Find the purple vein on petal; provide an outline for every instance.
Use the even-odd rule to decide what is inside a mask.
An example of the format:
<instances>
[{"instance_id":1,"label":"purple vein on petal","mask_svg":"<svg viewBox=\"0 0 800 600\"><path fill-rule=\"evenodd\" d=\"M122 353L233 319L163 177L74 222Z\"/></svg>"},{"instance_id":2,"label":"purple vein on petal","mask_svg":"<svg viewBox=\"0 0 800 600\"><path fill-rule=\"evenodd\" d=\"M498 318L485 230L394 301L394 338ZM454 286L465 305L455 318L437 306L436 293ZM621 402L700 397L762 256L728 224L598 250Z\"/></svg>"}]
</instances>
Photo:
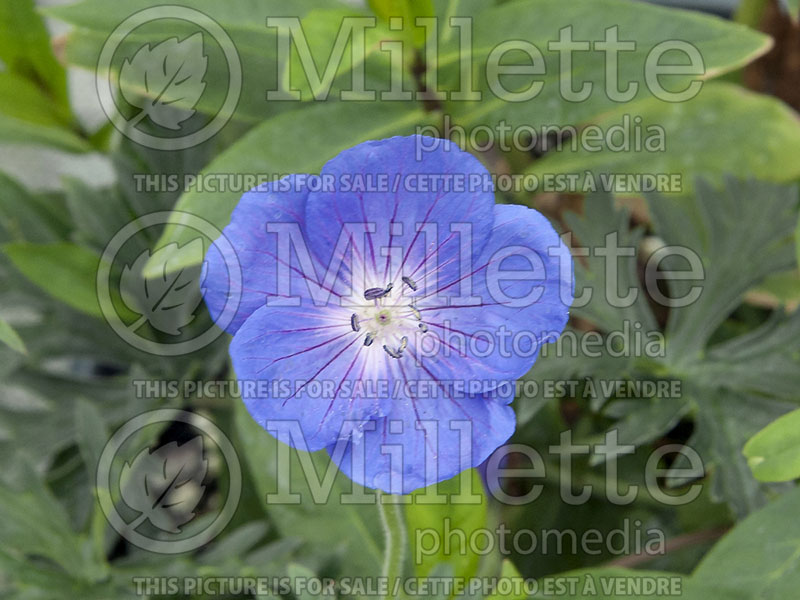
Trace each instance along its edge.
<instances>
[{"instance_id":1,"label":"purple vein on petal","mask_svg":"<svg viewBox=\"0 0 800 600\"><path fill-rule=\"evenodd\" d=\"M340 231L344 231L345 227L344 221L340 213L338 204L334 201L333 204L334 211L336 218L336 220L340 226ZM357 244L353 240L352 234L350 236L350 240L354 253L359 261L363 263L364 261L361 255ZM347 267L352 277L355 275L349 267ZM345 261L342 261L341 265L345 265ZM331 256L331 261L333 258ZM335 245L334 248L335 251Z\"/></svg>"},{"instance_id":2,"label":"purple vein on petal","mask_svg":"<svg viewBox=\"0 0 800 600\"><path fill-rule=\"evenodd\" d=\"M399 205L398 192L395 190L394 201L394 206L392 216L389 225L389 237L385 267L384 269L383 280L387 280L390 265L391 255L391 250L394 234L394 225Z\"/></svg>"},{"instance_id":3,"label":"purple vein on petal","mask_svg":"<svg viewBox=\"0 0 800 600\"><path fill-rule=\"evenodd\" d=\"M434 254L439 252L450 240L454 238L456 233L451 228L451 231L447 238L432 251L429 255L425 257L422 261L414 270L413 272L409 275L413 277L416 272L425 264L430 256ZM474 195L470 201L470 202L466 211L465 215L469 215L472 211L475 201ZM444 265L437 268L434 272L438 272Z\"/></svg>"},{"instance_id":4,"label":"purple vein on petal","mask_svg":"<svg viewBox=\"0 0 800 600\"><path fill-rule=\"evenodd\" d=\"M469 308L475 308L493 306L503 306L507 303L492 302L494 303L481 303L462 305L452 305L434 306L417 308L420 312L431 311L436 311L456 309Z\"/></svg>"},{"instance_id":5,"label":"purple vein on petal","mask_svg":"<svg viewBox=\"0 0 800 600\"><path fill-rule=\"evenodd\" d=\"M268 256L285 265L290 269L298 274L307 281L311 282L319 287L340 298L343 297L333 290L326 287L321 283L308 277L303 270L293 266L280 259L272 253L266 250L246 249L243 251L245 251ZM258 290L251 290L262 293L268 293ZM291 295L286 297L292 297Z\"/></svg>"},{"instance_id":6,"label":"purple vein on petal","mask_svg":"<svg viewBox=\"0 0 800 600\"><path fill-rule=\"evenodd\" d=\"M318 344L293 353L276 358L257 371L259 374L274 363L303 354L312 350L317 349L334 342L348 335L351 332L344 332L344 333L324 341ZM246 357L247 360L269 360L265 357Z\"/></svg>"},{"instance_id":7,"label":"purple vein on petal","mask_svg":"<svg viewBox=\"0 0 800 600\"><path fill-rule=\"evenodd\" d=\"M374 248L373 244L372 235L368 228L369 222L368 223L364 202L363 193L359 193L359 198L360 206L364 223L365 233L368 241L371 258L372 265L373 269L373 273L377 275L377 268L376 264Z\"/></svg>"},{"instance_id":8,"label":"purple vein on petal","mask_svg":"<svg viewBox=\"0 0 800 600\"><path fill-rule=\"evenodd\" d=\"M263 332L244 343L248 344L267 335L276 334L288 334L313 331L350 326L348 324L342 323L343 324L325 325L283 330L272 330Z\"/></svg>"},{"instance_id":9,"label":"purple vein on petal","mask_svg":"<svg viewBox=\"0 0 800 600\"><path fill-rule=\"evenodd\" d=\"M282 406L285 406L286 402L295 396L307 385L312 381L316 379L316 377L338 358L360 338L356 337L339 351L309 379L304 383L290 396L283 401Z\"/></svg>"},{"instance_id":10,"label":"purple vein on petal","mask_svg":"<svg viewBox=\"0 0 800 600\"><path fill-rule=\"evenodd\" d=\"M401 361L398 361L398 366L408 389L408 394L412 404L412 408L415 415L415 421L420 424L420 428L423 433L426 445L435 459L438 457L438 453L430 446L430 442L427 430L420 417L416 403L417 399L410 389L410 385Z\"/></svg>"},{"instance_id":11,"label":"purple vein on petal","mask_svg":"<svg viewBox=\"0 0 800 600\"><path fill-rule=\"evenodd\" d=\"M423 362L418 360L417 355L411 350L409 350L415 361L432 379L442 391L447 399L453 403L467 418L468 420L473 421L472 417L456 399L449 395L443 383L425 366ZM491 423L486 423L486 424L492 432L496 432L492 426Z\"/></svg>"},{"instance_id":12,"label":"purple vein on petal","mask_svg":"<svg viewBox=\"0 0 800 600\"><path fill-rule=\"evenodd\" d=\"M424 299L438 294L443 291L449 288L474 275L487 267L489 263L484 265L463 276L462 276L446 285L433 291L430 294L429 293L419 299Z\"/></svg>"},{"instance_id":13,"label":"purple vein on petal","mask_svg":"<svg viewBox=\"0 0 800 600\"><path fill-rule=\"evenodd\" d=\"M364 345L360 346L347 369L342 377L330 402L324 414L320 420L320 424L315 433L315 435L319 433L331 410L343 386L344 382L348 377L351 371L355 365L364 347ZM351 409L353 402L352 395L349 404Z\"/></svg>"},{"instance_id":14,"label":"purple vein on petal","mask_svg":"<svg viewBox=\"0 0 800 600\"><path fill-rule=\"evenodd\" d=\"M428 254L424 256L422 260L419 264L414 270L409 273L409 276L412 277L425 265L430 258L438 253L451 238L455 236L455 232L451 232L451 234L437 246ZM437 272L442 268L440 266L433 272Z\"/></svg>"},{"instance_id":15,"label":"purple vein on petal","mask_svg":"<svg viewBox=\"0 0 800 600\"><path fill-rule=\"evenodd\" d=\"M441 194L435 198L430 207L429 207L421 224L418 223L415 234L408 248L407 249L400 266L398 273L402 273L406 262L422 230L427 223L430 216L436 205L443 195Z\"/></svg>"}]
</instances>

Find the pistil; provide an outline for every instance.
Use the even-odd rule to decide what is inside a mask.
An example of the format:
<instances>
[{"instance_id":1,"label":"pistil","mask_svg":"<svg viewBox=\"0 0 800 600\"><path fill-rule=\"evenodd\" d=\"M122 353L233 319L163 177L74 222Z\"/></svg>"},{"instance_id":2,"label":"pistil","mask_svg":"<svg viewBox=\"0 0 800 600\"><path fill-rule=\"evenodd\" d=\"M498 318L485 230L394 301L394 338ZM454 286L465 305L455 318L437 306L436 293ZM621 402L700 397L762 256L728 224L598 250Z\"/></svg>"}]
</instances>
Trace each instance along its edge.
<instances>
[{"instance_id":1,"label":"pistil","mask_svg":"<svg viewBox=\"0 0 800 600\"><path fill-rule=\"evenodd\" d=\"M375 287L366 289L363 296L366 300L375 302L374 306L365 306L361 312L352 314L350 320L351 329L355 332L359 332L362 328L362 324L367 323L364 346L370 346L380 337L391 339L395 335L401 335L399 345L389 344L382 344L383 349L391 358L400 359L408 346L410 336L401 334L403 330L411 330L413 321L409 322L410 315L418 322L418 328L424 335L428 330L427 325L422 322L422 314L415 306L413 300L404 308L411 313L406 312L399 306L384 305L382 299L389 297L394 285L390 283L383 287ZM402 276L403 283L413 290L417 291L417 285L410 277Z\"/></svg>"}]
</instances>

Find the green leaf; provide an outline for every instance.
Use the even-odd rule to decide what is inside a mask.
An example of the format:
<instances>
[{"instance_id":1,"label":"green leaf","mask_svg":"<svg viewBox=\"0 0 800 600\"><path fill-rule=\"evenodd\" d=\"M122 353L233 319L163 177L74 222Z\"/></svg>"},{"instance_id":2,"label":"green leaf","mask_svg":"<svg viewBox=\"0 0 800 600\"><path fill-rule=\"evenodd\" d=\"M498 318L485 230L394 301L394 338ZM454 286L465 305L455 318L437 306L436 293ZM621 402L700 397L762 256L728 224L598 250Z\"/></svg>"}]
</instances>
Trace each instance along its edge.
<instances>
[{"instance_id":1,"label":"green leaf","mask_svg":"<svg viewBox=\"0 0 800 600\"><path fill-rule=\"evenodd\" d=\"M321 103L296 113L280 115L262 123L217 157L201 172L201 177L213 174L285 175L291 173L317 173L324 163L341 151L363 141L412 132L415 124L423 121L424 116L420 109L413 110L399 103L348 103ZM173 223L180 223L182 212L191 213L204 219L221 229L228 223L232 211L241 196L242 191L226 191L190 190L182 195L175 207ZM165 229L156 249L176 241L181 247L194 236L187 228L169 225ZM144 273L148 277L162 274L151 260ZM175 260L170 262L170 269L178 269L195 263Z\"/></svg>"},{"instance_id":2,"label":"green leaf","mask_svg":"<svg viewBox=\"0 0 800 600\"><path fill-rule=\"evenodd\" d=\"M88 152L91 148L90 144L80 136L79 131L74 125L68 108L55 104L52 98L35 83L13 72L0 72L0 141L29 144L43 144L70 152Z\"/></svg>"},{"instance_id":3,"label":"green leaf","mask_svg":"<svg viewBox=\"0 0 800 600\"><path fill-rule=\"evenodd\" d=\"M352 575L371 576L381 572L383 550L381 545L382 531L376 506L348 503L341 496L351 492L363 493L361 487L351 482L340 472L324 451L307 453L289 448L277 440L254 421L241 401L237 401L234 420L238 439L239 454L245 458L263 507L282 536L298 536L307 542L306 553L328 561L333 557L341 562L342 572ZM329 495L324 501L315 501L308 480L302 471L302 461L308 459L316 472L308 474L310 478L318 477L324 492L326 469L332 469L335 475ZM301 495L297 503L269 502L266 495L278 493L280 482L288 480L289 492ZM279 452L289 452L289 477L283 467L278 468Z\"/></svg>"},{"instance_id":4,"label":"green leaf","mask_svg":"<svg viewBox=\"0 0 800 600\"><path fill-rule=\"evenodd\" d=\"M63 239L67 236L69 228L68 217L58 199L30 192L9 176L0 171L0 185L3 191L0 195L0 224L6 236L0 237L3 241L24 241L40 243L55 242Z\"/></svg>"},{"instance_id":5,"label":"green leaf","mask_svg":"<svg viewBox=\"0 0 800 600\"><path fill-rule=\"evenodd\" d=\"M793 264L791 224L795 221L797 190L793 187L728 179L722 191L699 182L695 200L651 198L649 204L655 230L665 244L687 248L698 253L705 272L701 279L668 279L669 295L674 298L686 297L692 287L700 285L700 296L688 305L671 309L666 327L667 351L663 364L666 373L682 379L682 393L696 408L695 433L689 444L703 456L706 469L713 473L711 495L715 501L726 501L737 516L743 516L763 505L767 497L753 476L740 450L754 433L797 404L796 391L800 378L800 317L786 318L778 312L763 325L743 335L709 346L712 335L741 302L746 291L772 273L782 271ZM687 270L686 259L676 255L661 262L662 268L671 271Z\"/></svg>"},{"instance_id":6,"label":"green leaf","mask_svg":"<svg viewBox=\"0 0 800 600\"><path fill-rule=\"evenodd\" d=\"M13 143L34 144L49 146L70 152L79 153L88 152L91 148L90 144L69 130L63 127L45 125L11 117L0 112L0 140ZM20 101L14 100L12 104L7 104L3 107L12 107Z\"/></svg>"},{"instance_id":7,"label":"green leaf","mask_svg":"<svg viewBox=\"0 0 800 600\"><path fill-rule=\"evenodd\" d=\"M95 479L97 467L104 447L108 441L106 426L100 411L96 405L85 399L78 399L75 404L74 416L76 437L78 442L80 453L91 481Z\"/></svg>"},{"instance_id":8,"label":"green leaf","mask_svg":"<svg viewBox=\"0 0 800 600\"><path fill-rule=\"evenodd\" d=\"M14 143L41 144L72 152L85 152L91 149L89 143L83 139L75 125L69 106L65 70L56 60L51 48L49 35L31 0L9 0L0 6L0 29L15 35L5 35L0 42L0 62L6 67L0 74L0 140Z\"/></svg>"},{"instance_id":9,"label":"green leaf","mask_svg":"<svg viewBox=\"0 0 800 600\"><path fill-rule=\"evenodd\" d=\"M703 263L704 275L699 282L694 279L671 279L667 282L671 298L686 298L694 287L700 286L700 294L696 301L671 312L666 330L669 360L675 364L690 366L716 329L739 304L747 290L770 274L793 266L792 225L795 219L797 192L794 186L780 186L729 179L723 189L715 189L704 183L698 183L694 200L652 196L648 203L658 235L669 245L685 247L698 254ZM662 260L663 268L672 271L687 270L686 259L677 254ZM731 166L731 172L748 173Z\"/></svg>"},{"instance_id":10,"label":"green leaf","mask_svg":"<svg viewBox=\"0 0 800 600\"><path fill-rule=\"evenodd\" d=\"M24 357L0 345L0 378L3 382L3 392L0 396L0 463L13 464L15 452L23 449L37 465L52 465L63 451L74 459L78 424L76 420L76 404L87 400L93 402L108 426L113 426L147 409L154 401L146 397L131 403L133 381L153 378L147 372L160 372L159 377L179 377L186 364L179 359L169 365L132 348L117 336L109 334L108 326L104 320L83 314L44 293L15 268L7 256L0 251L0 278L3 282L0 298L1 314L17 327L27 346L28 356ZM101 430L84 418L81 423L95 436L93 444L103 443ZM70 506L70 514L88 514L88 502L79 507ZM154 371L145 371L141 366L144 362L154 366ZM83 471L74 461L70 472L79 473ZM219 359L208 358L214 363L221 366ZM78 448L86 442L78 439ZM192 360L205 360L195 355ZM126 375L113 375L123 371Z\"/></svg>"},{"instance_id":11,"label":"green leaf","mask_svg":"<svg viewBox=\"0 0 800 600\"><path fill-rule=\"evenodd\" d=\"M739 4L734 14L734 20L747 26L755 29L759 28L763 20L766 9L770 4L770 0L743 0ZM799 0L788 0L791 2L796 2Z\"/></svg>"},{"instance_id":12,"label":"green leaf","mask_svg":"<svg viewBox=\"0 0 800 600\"><path fill-rule=\"evenodd\" d=\"M0 72L0 99L2 99L2 112L7 116L54 127L63 126L68 122L69 112L60 107L53 105L53 101L33 82L16 73L8 72Z\"/></svg>"},{"instance_id":13,"label":"green leaf","mask_svg":"<svg viewBox=\"0 0 800 600\"><path fill-rule=\"evenodd\" d=\"M710 494L713 501L727 503L737 518L741 518L766 504L766 493L753 477L741 450L752 434L787 410L789 406L774 401L717 389L697 389L693 397L697 405L696 434L687 444L699 453L707 471L712 473Z\"/></svg>"},{"instance_id":14,"label":"green leaf","mask_svg":"<svg viewBox=\"0 0 800 600\"><path fill-rule=\"evenodd\" d=\"M440 64L447 61L450 56L454 57L458 50L459 38L459 28L451 26L450 19L459 17L471 19L474 24L479 13L487 9L487 4L494 5L494 3L488 3L484 0L433 0L438 27L439 56L445 60L440 60ZM471 67L465 60L461 67L467 69Z\"/></svg>"},{"instance_id":15,"label":"green leaf","mask_svg":"<svg viewBox=\"0 0 800 600\"><path fill-rule=\"evenodd\" d=\"M435 12L432 0L368 0L369 6L378 17L387 22L394 17L399 17L403 19L404 38L416 47L422 46L425 42L425 29L415 27L416 18L433 16Z\"/></svg>"},{"instance_id":16,"label":"green leaf","mask_svg":"<svg viewBox=\"0 0 800 600\"><path fill-rule=\"evenodd\" d=\"M108 523L105 515L96 496L109 493L103 485L93 485L97 480L97 469L103 450L109 439L106 424L97 405L84 398L80 398L75 402L74 411L74 427L76 440L88 482L93 482L83 491L88 494L92 501L89 523L90 539L92 543L95 557L99 563L104 564L107 552L105 535Z\"/></svg>"},{"instance_id":17,"label":"green leaf","mask_svg":"<svg viewBox=\"0 0 800 600\"><path fill-rule=\"evenodd\" d=\"M547 174L577 173L579 190L583 189L586 172L602 177L600 184L623 194L636 194L637 190L627 185L629 175L653 174L676 175L680 177L680 190L671 184L665 191L691 195L695 178L702 176L716 184L721 183L724 175L734 173L741 177L751 177L765 181L788 182L800 177L800 164L791 158L800 153L800 122L793 111L777 99L752 93L730 83L707 83L698 96L686 102L668 103L652 98L630 103L604 114L594 122L606 133L612 127L641 118L641 129L644 138L654 131L653 127L663 128L664 148L653 151L638 151L632 142L628 150L610 151L606 139L597 144L604 151L589 151L595 146L574 148L567 142L560 152L553 152L538 162L528 171L542 178ZM759 136L752 136L752 130L759 130Z\"/></svg>"},{"instance_id":18,"label":"green leaf","mask_svg":"<svg viewBox=\"0 0 800 600\"><path fill-rule=\"evenodd\" d=\"M446 563L450 565L454 576L468 578L476 575L481 556L473 551L469 543L463 548L457 544L448 548L451 539L460 539L461 533L468 542L475 532L487 526L487 501L478 472L474 470L433 486L412 493L412 503L406 506L406 521L409 539L414 557L414 573L420 577L428 576L437 564ZM446 496L447 501L443 503L424 503L424 494L436 494Z\"/></svg>"},{"instance_id":19,"label":"green leaf","mask_svg":"<svg viewBox=\"0 0 800 600\"><path fill-rule=\"evenodd\" d=\"M703 57L705 69L701 78L710 78L745 65L768 50L772 43L767 36L731 22L694 12L684 11L644 4L636 4L634 11L626 0L576 0L566 4L558 0L522 0L487 9L476 16L474 22L473 60L480 75L474 87L482 92L482 101L452 101L445 107L459 125L467 126L504 121L511 126L572 125L593 120L600 114L619 106L605 91L605 53L599 50L574 53L572 71L575 89L584 81L594 84L590 97L580 102L565 102L559 90L559 80L566 75L560 69L558 52L547 48L550 41L558 41L559 29L572 26L572 40L594 42L604 40L607 28L618 27L618 40L635 42L635 49L620 54L618 76L621 88L628 82L638 82L638 91L631 101L650 97L644 78L646 57L657 44L669 40L683 40L693 45ZM486 57L499 44L509 40L523 40L533 43L543 55L546 73L535 75L504 75L500 80L503 87L512 92L528 89L535 80L545 84L532 100L512 102L492 92L485 78ZM439 63L444 70L440 77L442 89L457 89L459 81L459 65L464 60L457 48L450 53L441 55ZM670 75L661 79L666 90L683 90L698 76ZM503 64L532 64L529 56L518 51L503 58ZM671 57L669 52L662 57L662 63L667 64Z\"/></svg>"},{"instance_id":20,"label":"green leaf","mask_svg":"<svg viewBox=\"0 0 800 600\"><path fill-rule=\"evenodd\" d=\"M372 11L380 18L386 21L393 17L402 17L405 19L410 19L412 23L416 17L422 17L431 16L435 13L432 0L368 0L368 4Z\"/></svg>"},{"instance_id":21,"label":"green leaf","mask_svg":"<svg viewBox=\"0 0 800 600\"><path fill-rule=\"evenodd\" d=\"M103 318L96 295L96 274L99 258L96 254L84 248L70 243L34 244L23 242L17 242L4 245L3 249L17 268L31 281L53 296L74 308L92 316Z\"/></svg>"},{"instance_id":22,"label":"green leaf","mask_svg":"<svg viewBox=\"0 0 800 600\"><path fill-rule=\"evenodd\" d=\"M617 284L620 289L612 291L621 294L627 294L626 290L635 290L636 298L628 305L621 307L619 302L612 302L613 298L607 288L615 282L608 277L607 258L592 252L584 261L574 261L576 285L576 294L580 295L585 287L591 294L587 301L582 301L571 308L571 312L589 320L608 331L620 330L627 321L639 322L647 330L656 329L656 324L638 280L636 256L626 256L618 257ZM642 230L631 230L627 225L631 217L626 210L615 211L613 196L603 193L597 193L586 197L583 214L568 213L566 217L567 223L575 239L573 243L585 248L605 247L609 243L614 243L619 247L636 248L642 236Z\"/></svg>"},{"instance_id":23,"label":"green leaf","mask_svg":"<svg viewBox=\"0 0 800 600\"><path fill-rule=\"evenodd\" d=\"M22 340L17 333L4 319L0 318L0 340L15 351L25 354L27 351L25 346Z\"/></svg>"},{"instance_id":24,"label":"green leaf","mask_svg":"<svg viewBox=\"0 0 800 600\"><path fill-rule=\"evenodd\" d=\"M36 12L34 0L6 0L0 4L0 30L7 32L0 40L0 59L8 71L31 81L52 100L64 107L68 106L67 86L65 70L57 61L53 53L49 35L43 21Z\"/></svg>"},{"instance_id":25,"label":"green leaf","mask_svg":"<svg viewBox=\"0 0 800 600\"><path fill-rule=\"evenodd\" d=\"M744 445L743 453L755 477L761 481L789 481L800 477L800 408L779 418L760 431Z\"/></svg>"},{"instance_id":26,"label":"green leaf","mask_svg":"<svg viewBox=\"0 0 800 600\"><path fill-rule=\"evenodd\" d=\"M652 398L645 398L633 401L635 408L626 414L624 418L617 422L612 428L617 430L619 446L630 445L638 447L653 441L667 431L671 430L678 422L691 408L691 404L683 398L662 398L657 396ZM607 453L593 453L590 459L590 464L595 465L603 463L611 456Z\"/></svg>"},{"instance_id":27,"label":"green leaf","mask_svg":"<svg viewBox=\"0 0 800 600\"><path fill-rule=\"evenodd\" d=\"M577 365L577 376L584 377L679 380L680 396L649 401L638 409L631 410L634 401L609 398L607 416L619 419L610 429L618 429L622 442L644 446L671 429L679 418L694 417L694 431L688 445L698 451L711 478L711 500L727 502L737 516L743 516L764 505L767 495L750 470L740 450L757 431L798 405L797 390L800 385L800 314L776 310L767 321L743 334L714 343L721 325L742 302L745 294L772 273L779 273L794 265L793 228L796 218L797 187L728 179L721 190L699 181L694 198L648 197L653 232L649 245L682 247L693 251L703 264L703 274L699 278L666 280L669 298L685 298L694 286L700 293L691 303L669 309L666 327L666 354L662 357L574 359L557 377ZM602 301L606 297L604 265L594 263L591 255L575 263L576 291L587 285L593 292L590 304L572 309L604 331L617 331L627 323L631 329L639 325L645 335L659 330L646 302L641 308ZM598 194L585 199L583 217L568 215L566 219L580 244L592 248L604 247L608 232L617 233L620 246L640 246L625 210L614 210L611 200ZM622 285L639 289L635 258L624 257L618 264ZM663 257L658 266L665 271L687 271L686 258L675 255Z\"/></svg>"},{"instance_id":28,"label":"green leaf","mask_svg":"<svg viewBox=\"0 0 800 600\"><path fill-rule=\"evenodd\" d=\"M75 229L75 241L90 245L98 250L102 250L115 233L121 229L129 220L131 216L117 189L100 189L92 188L80 179L73 177L65 177L63 181L66 205Z\"/></svg>"},{"instance_id":29,"label":"green leaf","mask_svg":"<svg viewBox=\"0 0 800 600\"><path fill-rule=\"evenodd\" d=\"M800 385L800 312L796 311L788 317L778 310L762 325L746 333L711 347L703 360L689 370L689 375L696 381L708 387L721 387L738 392L743 392L762 397L774 397L790 402L797 402L797 390Z\"/></svg>"},{"instance_id":30,"label":"green leaf","mask_svg":"<svg viewBox=\"0 0 800 600\"><path fill-rule=\"evenodd\" d=\"M781 600L795 596L800 582L800 520L793 517L800 502L800 488L796 488L777 499L739 524L713 547L693 573L691 579L717 591L717 598L757 598L761 600Z\"/></svg>"},{"instance_id":31,"label":"green leaf","mask_svg":"<svg viewBox=\"0 0 800 600\"><path fill-rule=\"evenodd\" d=\"M26 470L24 486L8 486L0 483L0 535L4 541L0 565L9 559L13 560L32 555L44 556L58 565L68 574L77 579L90 576L95 567L82 552L82 541L73 531L64 509L33 470L33 466L27 463L21 467Z\"/></svg>"},{"instance_id":32,"label":"green leaf","mask_svg":"<svg viewBox=\"0 0 800 600\"><path fill-rule=\"evenodd\" d=\"M281 90L298 90L294 95L304 100L336 98L340 91L353 89L352 77L347 74L363 69L364 75L364 89L371 93L389 89L391 63L389 53L381 49L381 41L396 39L403 34L389 29L388 25L365 14L354 14L353 8L343 9L312 10L299 22L309 50L305 52L302 40L294 40L288 68L284 67ZM364 52L354 57L352 50L353 38L344 46L337 46L347 32L344 18L354 16L369 18L375 24L364 29ZM341 60L334 64L336 47L342 52ZM405 90L411 88L410 78L406 76Z\"/></svg>"},{"instance_id":33,"label":"green leaf","mask_svg":"<svg viewBox=\"0 0 800 600\"><path fill-rule=\"evenodd\" d=\"M213 565L222 563L231 557L242 557L254 548L264 537L268 530L267 524L258 520L253 520L228 533L218 541L215 542L203 551L202 560L204 564Z\"/></svg>"},{"instance_id":34,"label":"green leaf","mask_svg":"<svg viewBox=\"0 0 800 600\"><path fill-rule=\"evenodd\" d=\"M231 119L254 124L283 111L295 108L295 102L266 102L265 91L277 89L279 64L277 58L277 29L266 27L266 17L288 14L284 0L245 0L221 4L215 0L196 0L190 6L216 21L230 38L241 63L243 76L241 95ZM165 6L160 0L132 0L110 4L102 0L86 0L72 4L46 7L45 14L75 25L67 40L67 58L70 63L94 71L97 67L101 51L111 32L131 15L150 8ZM155 19L143 24L123 39L116 51L109 75L116 82L125 59L131 60L144 46L155 46L173 38L182 41L202 30L192 22L175 18ZM194 107L191 97L182 98L173 105L180 109L195 109L207 115L214 115L219 111L229 91L230 68L220 42L211 35L204 35L204 51L208 58L208 67L205 73L206 88ZM290 14L301 18L313 8L336 8L343 5L329 0L293 0ZM121 86L154 100L158 96L149 92L138 77L123 77Z\"/></svg>"}]
</instances>

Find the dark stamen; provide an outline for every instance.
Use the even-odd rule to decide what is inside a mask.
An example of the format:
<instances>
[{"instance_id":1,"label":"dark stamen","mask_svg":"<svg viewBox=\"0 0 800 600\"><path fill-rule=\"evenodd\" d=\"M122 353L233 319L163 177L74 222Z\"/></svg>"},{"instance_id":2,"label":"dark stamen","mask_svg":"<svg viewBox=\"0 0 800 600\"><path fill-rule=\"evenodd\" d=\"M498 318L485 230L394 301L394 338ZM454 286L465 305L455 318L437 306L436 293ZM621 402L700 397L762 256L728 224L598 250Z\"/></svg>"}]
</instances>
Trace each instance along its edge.
<instances>
[{"instance_id":1,"label":"dark stamen","mask_svg":"<svg viewBox=\"0 0 800 600\"><path fill-rule=\"evenodd\" d=\"M416 282L409 277L403 275L402 280L403 282L410 287L413 291L417 291L417 286Z\"/></svg>"},{"instance_id":2,"label":"dark stamen","mask_svg":"<svg viewBox=\"0 0 800 600\"><path fill-rule=\"evenodd\" d=\"M389 283L385 288L370 288L364 291L364 296L366 300L375 300L386 296L390 293L393 288L393 283Z\"/></svg>"},{"instance_id":3,"label":"dark stamen","mask_svg":"<svg viewBox=\"0 0 800 600\"><path fill-rule=\"evenodd\" d=\"M383 348L388 355L393 358L398 359L401 357L401 353L397 351L393 350L386 345L383 345Z\"/></svg>"},{"instance_id":4,"label":"dark stamen","mask_svg":"<svg viewBox=\"0 0 800 600\"><path fill-rule=\"evenodd\" d=\"M375 337L373 333L367 333L367 334L364 341L364 346L370 346L373 342Z\"/></svg>"},{"instance_id":5,"label":"dark stamen","mask_svg":"<svg viewBox=\"0 0 800 600\"><path fill-rule=\"evenodd\" d=\"M419 323L419 327L422 332L425 333L429 330L428 329L427 325L423 323Z\"/></svg>"}]
</instances>

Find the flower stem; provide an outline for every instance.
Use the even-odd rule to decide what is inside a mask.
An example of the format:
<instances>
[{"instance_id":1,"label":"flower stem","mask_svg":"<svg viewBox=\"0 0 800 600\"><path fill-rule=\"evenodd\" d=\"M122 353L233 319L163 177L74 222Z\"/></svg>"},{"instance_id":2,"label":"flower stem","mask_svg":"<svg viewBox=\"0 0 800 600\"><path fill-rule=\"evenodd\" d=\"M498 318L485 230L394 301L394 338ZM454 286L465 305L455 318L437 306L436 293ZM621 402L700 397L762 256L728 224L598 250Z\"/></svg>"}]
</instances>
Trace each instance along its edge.
<instances>
[{"instance_id":1,"label":"flower stem","mask_svg":"<svg viewBox=\"0 0 800 600\"><path fill-rule=\"evenodd\" d=\"M384 598L392 597L396 598L405 596L402 592L402 582L400 578L403 572L404 560L407 543L407 538L402 504L387 501L391 496L379 492L377 499L380 517L384 532L384 559L382 569L382 575L388 583L389 592Z\"/></svg>"}]
</instances>

